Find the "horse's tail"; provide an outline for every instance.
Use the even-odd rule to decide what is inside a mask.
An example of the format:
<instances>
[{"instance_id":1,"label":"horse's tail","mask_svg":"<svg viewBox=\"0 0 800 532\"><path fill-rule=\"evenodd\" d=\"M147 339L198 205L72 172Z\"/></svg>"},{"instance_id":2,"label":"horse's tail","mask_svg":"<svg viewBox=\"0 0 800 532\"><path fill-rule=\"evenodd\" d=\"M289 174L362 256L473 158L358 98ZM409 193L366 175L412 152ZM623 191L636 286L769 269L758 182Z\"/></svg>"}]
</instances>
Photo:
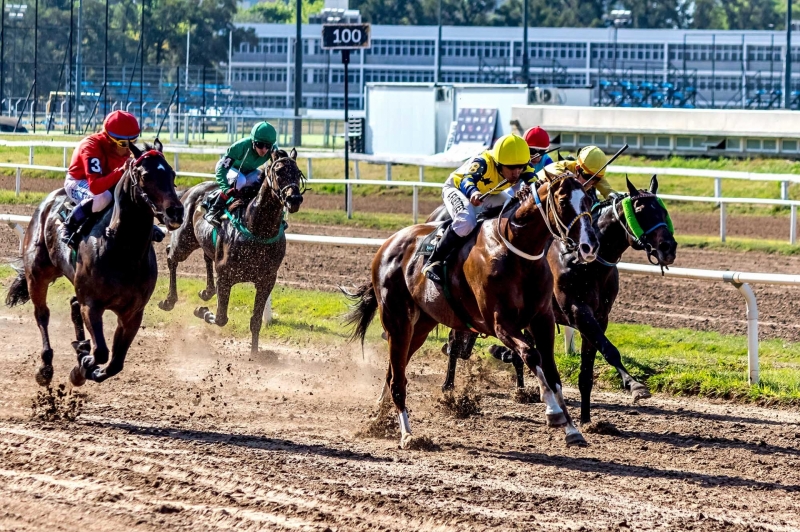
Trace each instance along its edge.
<instances>
[{"instance_id":1,"label":"horse's tail","mask_svg":"<svg viewBox=\"0 0 800 532\"><path fill-rule=\"evenodd\" d=\"M11 284L7 292L6 299L6 305L9 307L13 307L17 305L26 303L30 298L27 281L24 270L15 267L18 275Z\"/></svg>"},{"instance_id":2,"label":"horse's tail","mask_svg":"<svg viewBox=\"0 0 800 532\"><path fill-rule=\"evenodd\" d=\"M349 311L344 318L346 324L354 327L353 331L350 337L350 341L360 339L363 346L368 327L375 315L378 307L378 303L372 282L367 282L356 289L355 293L351 293L343 287L339 287L344 294L352 303Z\"/></svg>"}]
</instances>

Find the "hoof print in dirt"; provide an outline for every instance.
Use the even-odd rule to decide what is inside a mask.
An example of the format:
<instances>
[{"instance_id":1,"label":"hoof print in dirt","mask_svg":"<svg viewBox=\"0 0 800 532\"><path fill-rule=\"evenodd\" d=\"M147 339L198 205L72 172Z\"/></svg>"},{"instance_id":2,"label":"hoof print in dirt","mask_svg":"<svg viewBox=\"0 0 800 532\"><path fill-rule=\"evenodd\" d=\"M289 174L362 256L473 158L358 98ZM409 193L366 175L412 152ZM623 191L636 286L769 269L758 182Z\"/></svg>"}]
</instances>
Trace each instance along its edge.
<instances>
[{"instance_id":1,"label":"hoof print in dirt","mask_svg":"<svg viewBox=\"0 0 800 532\"><path fill-rule=\"evenodd\" d=\"M516 388L513 398L514 402L522 404L527 404L540 403L541 401L539 390L535 388L525 387L521 388Z\"/></svg>"},{"instance_id":2,"label":"hoof print in dirt","mask_svg":"<svg viewBox=\"0 0 800 532\"><path fill-rule=\"evenodd\" d=\"M595 434L611 436L623 436L622 432L611 423L606 421L600 421L596 422L590 422L581 425L581 429L586 433L591 434Z\"/></svg>"},{"instance_id":3,"label":"hoof print in dirt","mask_svg":"<svg viewBox=\"0 0 800 532\"><path fill-rule=\"evenodd\" d=\"M401 440L400 448L406 450L426 451L430 452L439 451L441 448L428 436L413 436L410 434L406 434Z\"/></svg>"},{"instance_id":4,"label":"hoof print in dirt","mask_svg":"<svg viewBox=\"0 0 800 532\"><path fill-rule=\"evenodd\" d=\"M480 406L481 396L473 393L468 389L460 393L450 392L445 392L442 397L437 400L442 410L447 414L458 419L465 419L480 414Z\"/></svg>"}]
</instances>

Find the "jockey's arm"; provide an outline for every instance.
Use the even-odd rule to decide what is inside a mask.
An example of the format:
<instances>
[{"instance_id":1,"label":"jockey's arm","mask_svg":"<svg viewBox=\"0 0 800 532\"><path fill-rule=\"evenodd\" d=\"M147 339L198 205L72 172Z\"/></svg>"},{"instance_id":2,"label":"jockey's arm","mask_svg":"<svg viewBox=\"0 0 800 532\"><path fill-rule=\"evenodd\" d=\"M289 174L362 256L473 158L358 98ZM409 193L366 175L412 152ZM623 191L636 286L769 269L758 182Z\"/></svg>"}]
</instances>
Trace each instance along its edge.
<instances>
[{"instance_id":1,"label":"jockey's arm","mask_svg":"<svg viewBox=\"0 0 800 532\"><path fill-rule=\"evenodd\" d=\"M481 158L475 158L470 164L466 172L461 177L459 185L459 189L467 199L471 199L472 195L479 193L479 189L475 181L482 179L486 171L487 167L486 162Z\"/></svg>"},{"instance_id":2,"label":"jockey's arm","mask_svg":"<svg viewBox=\"0 0 800 532\"><path fill-rule=\"evenodd\" d=\"M229 147L222 159L221 165L219 164L216 172L215 179L221 190L226 193L229 189L233 188L228 180L228 173L231 169L240 170L234 167L237 162L240 164L245 155L242 148L245 143L238 141Z\"/></svg>"},{"instance_id":3,"label":"jockey's arm","mask_svg":"<svg viewBox=\"0 0 800 532\"><path fill-rule=\"evenodd\" d=\"M611 194L616 193L604 177L599 179L595 180L595 187L598 192L607 200Z\"/></svg>"},{"instance_id":4,"label":"jockey's arm","mask_svg":"<svg viewBox=\"0 0 800 532\"><path fill-rule=\"evenodd\" d=\"M80 163L83 167L83 171L87 180L89 191L93 194L98 195L114 187L121 178L124 172L124 168L122 167L112 170L104 175L104 169L101 161L105 160L105 157L98 154L94 146L87 144L82 147L80 155Z\"/></svg>"}]
</instances>

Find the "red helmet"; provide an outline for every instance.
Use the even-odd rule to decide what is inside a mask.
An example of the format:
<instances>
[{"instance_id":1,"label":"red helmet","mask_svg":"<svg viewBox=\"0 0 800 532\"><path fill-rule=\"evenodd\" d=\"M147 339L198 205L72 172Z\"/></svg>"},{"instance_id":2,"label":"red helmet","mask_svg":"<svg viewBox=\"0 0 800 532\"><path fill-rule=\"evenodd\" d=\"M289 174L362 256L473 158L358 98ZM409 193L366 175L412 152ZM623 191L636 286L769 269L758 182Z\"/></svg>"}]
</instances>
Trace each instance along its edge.
<instances>
[{"instance_id":1,"label":"red helmet","mask_svg":"<svg viewBox=\"0 0 800 532\"><path fill-rule=\"evenodd\" d=\"M538 126L529 129L524 133L524 138L530 148L544 150L548 149L550 146L550 139L549 135L545 130Z\"/></svg>"},{"instance_id":2,"label":"red helmet","mask_svg":"<svg viewBox=\"0 0 800 532\"><path fill-rule=\"evenodd\" d=\"M137 119L130 113L119 110L115 110L106 117L103 124L105 132L112 138L122 140L132 140L138 138L140 134L140 128Z\"/></svg>"}]
</instances>

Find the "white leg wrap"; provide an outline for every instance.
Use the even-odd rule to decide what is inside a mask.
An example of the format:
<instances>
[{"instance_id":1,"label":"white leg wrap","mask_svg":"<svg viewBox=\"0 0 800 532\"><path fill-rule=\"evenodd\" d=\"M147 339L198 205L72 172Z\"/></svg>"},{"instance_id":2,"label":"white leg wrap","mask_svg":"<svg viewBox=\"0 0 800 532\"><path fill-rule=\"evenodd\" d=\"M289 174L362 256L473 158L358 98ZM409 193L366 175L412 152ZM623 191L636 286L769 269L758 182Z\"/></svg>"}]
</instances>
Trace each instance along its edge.
<instances>
[{"instance_id":1,"label":"white leg wrap","mask_svg":"<svg viewBox=\"0 0 800 532\"><path fill-rule=\"evenodd\" d=\"M403 435L407 434L411 434L410 423L409 424L408 414L406 410L405 410L399 414L399 421L401 433Z\"/></svg>"},{"instance_id":2,"label":"white leg wrap","mask_svg":"<svg viewBox=\"0 0 800 532\"><path fill-rule=\"evenodd\" d=\"M384 386L383 387L380 395L377 402L379 406L380 405L381 405L386 397L389 390L389 388L388 384L384 382Z\"/></svg>"},{"instance_id":3,"label":"white leg wrap","mask_svg":"<svg viewBox=\"0 0 800 532\"><path fill-rule=\"evenodd\" d=\"M558 414L563 412L563 410L559 404L557 397L549 387L541 368L537 366L536 370L536 374L540 384L541 397L546 406L546 414Z\"/></svg>"}]
</instances>

